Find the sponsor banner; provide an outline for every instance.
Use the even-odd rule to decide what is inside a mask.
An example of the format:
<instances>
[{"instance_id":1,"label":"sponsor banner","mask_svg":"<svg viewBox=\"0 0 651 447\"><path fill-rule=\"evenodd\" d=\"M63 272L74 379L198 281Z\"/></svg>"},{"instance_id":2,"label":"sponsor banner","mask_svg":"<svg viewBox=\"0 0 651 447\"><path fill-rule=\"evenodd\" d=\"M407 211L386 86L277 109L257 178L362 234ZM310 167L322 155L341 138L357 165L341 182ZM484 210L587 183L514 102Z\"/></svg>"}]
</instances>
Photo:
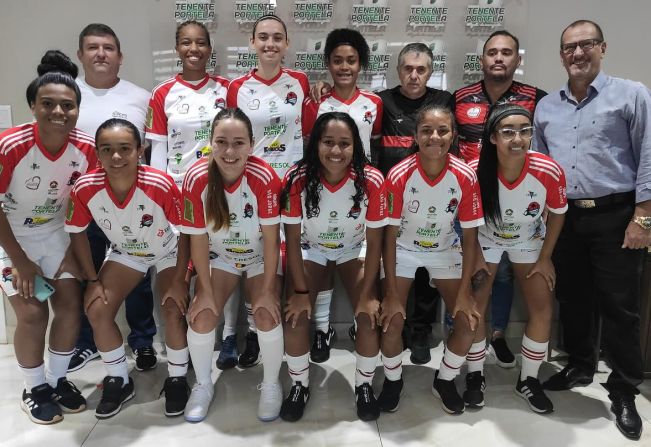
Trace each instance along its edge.
<instances>
[{"instance_id":1,"label":"sponsor banner","mask_svg":"<svg viewBox=\"0 0 651 447\"><path fill-rule=\"evenodd\" d=\"M352 10L350 18L350 25L357 27L362 27L373 26L377 28L385 27L389 21L391 12L391 8L388 5L388 0L364 0L362 4L357 3L352 5Z\"/></svg>"},{"instance_id":2,"label":"sponsor banner","mask_svg":"<svg viewBox=\"0 0 651 447\"><path fill-rule=\"evenodd\" d=\"M295 69L303 71L309 74L322 74L327 72L327 68L325 64L324 56L325 38L318 39L307 39L307 49L304 51L300 51L296 52L296 57L294 65Z\"/></svg>"},{"instance_id":3,"label":"sponsor banner","mask_svg":"<svg viewBox=\"0 0 651 447\"><path fill-rule=\"evenodd\" d=\"M445 4L447 0L421 0L421 5L413 4L409 6L409 13L408 20L409 26L415 29L426 27L432 28L437 31L442 30L447 22L448 18L448 9Z\"/></svg>"},{"instance_id":4,"label":"sponsor banner","mask_svg":"<svg viewBox=\"0 0 651 447\"><path fill-rule=\"evenodd\" d=\"M215 0L196 0L192 1L188 0L175 0L174 18L177 23L181 23L189 20L193 20L204 23L215 21L216 15L216 9Z\"/></svg>"},{"instance_id":5,"label":"sponsor banner","mask_svg":"<svg viewBox=\"0 0 651 447\"><path fill-rule=\"evenodd\" d=\"M276 6L275 2L272 3L268 1L236 1L234 7L234 18L237 23L240 24L252 23L264 15L270 14L274 14Z\"/></svg>"},{"instance_id":6,"label":"sponsor banner","mask_svg":"<svg viewBox=\"0 0 651 447\"><path fill-rule=\"evenodd\" d=\"M292 17L295 23L301 24L306 23L317 23L321 24L330 22L333 16L334 10L333 0L296 0L293 6Z\"/></svg>"},{"instance_id":7,"label":"sponsor banner","mask_svg":"<svg viewBox=\"0 0 651 447\"><path fill-rule=\"evenodd\" d=\"M506 8L502 4L502 0L479 0L477 5L468 5L467 7L465 21L466 29L473 30L480 30L484 28L492 30L494 28L503 27Z\"/></svg>"}]
</instances>

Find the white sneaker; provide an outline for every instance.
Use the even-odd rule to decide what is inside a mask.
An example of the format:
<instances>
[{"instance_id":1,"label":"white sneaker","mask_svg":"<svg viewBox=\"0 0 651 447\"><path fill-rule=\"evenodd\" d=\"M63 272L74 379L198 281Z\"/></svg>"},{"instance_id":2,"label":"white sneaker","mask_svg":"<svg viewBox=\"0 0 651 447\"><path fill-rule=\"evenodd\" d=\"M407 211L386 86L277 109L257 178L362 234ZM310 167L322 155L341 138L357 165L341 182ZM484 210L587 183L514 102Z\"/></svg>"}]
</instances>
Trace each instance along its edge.
<instances>
[{"instance_id":1,"label":"white sneaker","mask_svg":"<svg viewBox=\"0 0 651 447\"><path fill-rule=\"evenodd\" d=\"M279 415L283 397L282 387L279 382L271 383L264 383L264 382L257 386L261 394L258 409L258 418L262 421L266 422L275 420Z\"/></svg>"},{"instance_id":2,"label":"white sneaker","mask_svg":"<svg viewBox=\"0 0 651 447\"><path fill-rule=\"evenodd\" d=\"M205 419L214 394L214 387L212 383L208 384L204 384L196 383L193 387L188 401L186 405L184 413L186 422L200 422Z\"/></svg>"}]
</instances>

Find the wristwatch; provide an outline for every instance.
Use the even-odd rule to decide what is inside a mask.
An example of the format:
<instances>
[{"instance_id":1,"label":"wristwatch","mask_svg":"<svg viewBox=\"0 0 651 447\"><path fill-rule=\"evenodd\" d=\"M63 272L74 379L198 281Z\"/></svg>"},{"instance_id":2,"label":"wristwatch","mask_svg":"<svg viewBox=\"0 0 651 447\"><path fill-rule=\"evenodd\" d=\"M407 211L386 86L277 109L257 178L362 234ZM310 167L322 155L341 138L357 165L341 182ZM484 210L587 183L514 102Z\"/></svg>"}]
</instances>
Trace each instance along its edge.
<instances>
[{"instance_id":1,"label":"wristwatch","mask_svg":"<svg viewBox=\"0 0 651 447\"><path fill-rule=\"evenodd\" d=\"M636 216L631 220L645 230L651 230L651 216Z\"/></svg>"}]
</instances>

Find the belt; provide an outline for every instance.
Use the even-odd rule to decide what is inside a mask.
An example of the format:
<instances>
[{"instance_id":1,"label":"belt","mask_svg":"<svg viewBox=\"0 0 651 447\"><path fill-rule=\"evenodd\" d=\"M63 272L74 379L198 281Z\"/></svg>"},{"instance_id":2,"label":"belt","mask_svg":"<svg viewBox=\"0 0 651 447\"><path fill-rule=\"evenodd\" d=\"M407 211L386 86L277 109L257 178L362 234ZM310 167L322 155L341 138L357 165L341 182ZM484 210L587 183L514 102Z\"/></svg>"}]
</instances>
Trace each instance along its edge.
<instances>
[{"instance_id":1,"label":"belt","mask_svg":"<svg viewBox=\"0 0 651 447\"><path fill-rule=\"evenodd\" d=\"M635 191L629 191L631 192L617 193L592 199L568 199L568 204L581 209L587 209L622 204L633 204L635 200Z\"/></svg>"}]
</instances>

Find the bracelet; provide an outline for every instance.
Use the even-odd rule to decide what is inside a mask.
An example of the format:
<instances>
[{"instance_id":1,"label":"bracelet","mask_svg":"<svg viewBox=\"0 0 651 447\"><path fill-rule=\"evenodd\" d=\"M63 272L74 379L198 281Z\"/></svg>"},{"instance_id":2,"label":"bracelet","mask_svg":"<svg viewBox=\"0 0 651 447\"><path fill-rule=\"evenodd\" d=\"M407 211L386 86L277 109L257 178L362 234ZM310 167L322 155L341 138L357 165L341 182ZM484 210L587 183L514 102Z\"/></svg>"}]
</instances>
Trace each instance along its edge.
<instances>
[{"instance_id":1,"label":"bracelet","mask_svg":"<svg viewBox=\"0 0 651 447\"><path fill-rule=\"evenodd\" d=\"M87 282L92 283L99 282L100 280L100 278L98 277L95 279L87 280Z\"/></svg>"},{"instance_id":2,"label":"bracelet","mask_svg":"<svg viewBox=\"0 0 651 447\"><path fill-rule=\"evenodd\" d=\"M297 294L310 294L309 289L303 290L301 290L295 289L294 293Z\"/></svg>"}]
</instances>

